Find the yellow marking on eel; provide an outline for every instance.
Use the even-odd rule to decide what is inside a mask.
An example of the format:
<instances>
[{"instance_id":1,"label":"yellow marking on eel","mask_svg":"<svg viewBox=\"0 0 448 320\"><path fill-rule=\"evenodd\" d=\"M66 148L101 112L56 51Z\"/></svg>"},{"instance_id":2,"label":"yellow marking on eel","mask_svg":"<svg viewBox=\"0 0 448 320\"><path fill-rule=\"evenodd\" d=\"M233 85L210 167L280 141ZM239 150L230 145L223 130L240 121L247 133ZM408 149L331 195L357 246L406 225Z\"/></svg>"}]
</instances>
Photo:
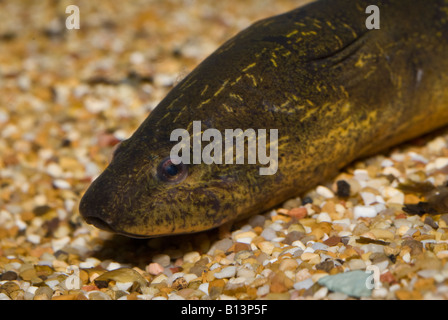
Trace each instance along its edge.
<instances>
[{"instance_id":1,"label":"yellow marking on eel","mask_svg":"<svg viewBox=\"0 0 448 320\"><path fill-rule=\"evenodd\" d=\"M229 96L240 101L244 101L242 97L240 95L232 93L230 93Z\"/></svg>"},{"instance_id":2,"label":"yellow marking on eel","mask_svg":"<svg viewBox=\"0 0 448 320\"><path fill-rule=\"evenodd\" d=\"M251 79L252 79L252 80L254 87L257 87L257 83L256 79L253 75L249 74L245 74L245 76Z\"/></svg>"},{"instance_id":3,"label":"yellow marking on eel","mask_svg":"<svg viewBox=\"0 0 448 320\"><path fill-rule=\"evenodd\" d=\"M242 70L244 72L245 72L250 69L256 66L256 62L255 62L251 64L247 66L247 67Z\"/></svg>"},{"instance_id":4,"label":"yellow marking on eel","mask_svg":"<svg viewBox=\"0 0 448 320\"><path fill-rule=\"evenodd\" d=\"M185 110L186 108L187 110L187 106L186 106L182 107L182 108L173 121L173 123L177 122L178 119L184 114Z\"/></svg>"},{"instance_id":5,"label":"yellow marking on eel","mask_svg":"<svg viewBox=\"0 0 448 320\"><path fill-rule=\"evenodd\" d=\"M293 30L293 31L286 35L286 37L290 38L291 37L299 32L298 30Z\"/></svg>"},{"instance_id":6,"label":"yellow marking on eel","mask_svg":"<svg viewBox=\"0 0 448 320\"><path fill-rule=\"evenodd\" d=\"M317 35L317 32L313 31L304 31L300 33L304 36L314 35Z\"/></svg>"},{"instance_id":7,"label":"yellow marking on eel","mask_svg":"<svg viewBox=\"0 0 448 320\"><path fill-rule=\"evenodd\" d=\"M202 108L204 105L208 104L211 100L212 99L208 99L200 103L200 106L199 104L198 108Z\"/></svg>"},{"instance_id":8,"label":"yellow marking on eel","mask_svg":"<svg viewBox=\"0 0 448 320\"><path fill-rule=\"evenodd\" d=\"M209 85L207 84L204 88L200 95L203 96L208 89Z\"/></svg>"},{"instance_id":9,"label":"yellow marking on eel","mask_svg":"<svg viewBox=\"0 0 448 320\"><path fill-rule=\"evenodd\" d=\"M228 112L233 112L232 108L231 108L226 104L223 103L222 105L227 111Z\"/></svg>"},{"instance_id":10,"label":"yellow marking on eel","mask_svg":"<svg viewBox=\"0 0 448 320\"><path fill-rule=\"evenodd\" d=\"M228 78L216 92L215 91L214 97L218 96L226 86L229 81Z\"/></svg>"},{"instance_id":11,"label":"yellow marking on eel","mask_svg":"<svg viewBox=\"0 0 448 320\"><path fill-rule=\"evenodd\" d=\"M358 36L356 32L355 32L353 28L348 25L344 23L342 25L351 31L354 38L356 39Z\"/></svg>"}]
</instances>

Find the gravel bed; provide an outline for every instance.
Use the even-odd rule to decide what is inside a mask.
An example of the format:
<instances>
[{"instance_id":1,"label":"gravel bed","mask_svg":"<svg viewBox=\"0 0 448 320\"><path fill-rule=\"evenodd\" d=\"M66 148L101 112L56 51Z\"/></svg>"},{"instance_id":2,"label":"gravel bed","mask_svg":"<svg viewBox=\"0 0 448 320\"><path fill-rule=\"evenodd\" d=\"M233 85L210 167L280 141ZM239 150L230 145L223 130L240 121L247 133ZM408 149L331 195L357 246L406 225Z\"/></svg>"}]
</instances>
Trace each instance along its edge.
<instances>
[{"instance_id":1,"label":"gravel bed","mask_svg":"<svg viewBox=\"0 0 448 320\"><path fill-rule=\"evenodd\" d=\"M110 234L85 224L78 213L78 202L89 184L106 166L115 145L130 135L171 88L198 63L233 34L260 18L289 10L298 5L297 1L250 0L217 2L172 0L168 1L132 1L128 3L105 1L76 1L81 13L81 27L78 31L65 29L67 1L2 1L0 5L0 151L0 300L79 300L280 299L446 299L448 295L448 211L446 207L448 160L448 132L442 131L353 164L332 180L314 188L300 198L292 199L270 212L236 223L231 230L219 229L192 235L140 240Z\"/></svg>"}]
</instances>

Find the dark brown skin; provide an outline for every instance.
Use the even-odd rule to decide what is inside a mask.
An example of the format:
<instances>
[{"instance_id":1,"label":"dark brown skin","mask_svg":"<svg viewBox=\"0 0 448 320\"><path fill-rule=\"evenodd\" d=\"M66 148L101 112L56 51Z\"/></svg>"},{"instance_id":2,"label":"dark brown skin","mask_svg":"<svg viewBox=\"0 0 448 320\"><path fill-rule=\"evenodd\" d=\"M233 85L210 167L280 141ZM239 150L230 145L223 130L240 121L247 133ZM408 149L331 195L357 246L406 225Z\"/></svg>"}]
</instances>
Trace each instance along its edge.
<instances>
[{"instance_id":1,"label":"dark brown skin","mask_svg":"<svg viewBox=\"0 0 448 320\"><path fill-rule=\"evenodd\" d=\"M204 61L188 76L174 88L142 124L131 138L121 144L109 166L90 186L81 201L80 211L86 221L104 229L135 237L150 237L197 232L216 227L224 223L264 211L302 193L335 174L352 161L448 124L448 3L442 0L398 0L394 1L362 0L321 0L279 16L259 21L230 40ZM170 133L179 127L191 131L193 121L202 121L202 129L215 128L222 132L226 129L278 129L279 143L279 166L276 175L259 175L259 165L214 165L201 164L179 165L171 177L161 166L177 141L170 141ZM364 24L368 16L364 10L373 3L381 9L381 30L368 30Z\"/></svg>"}]
</instances>

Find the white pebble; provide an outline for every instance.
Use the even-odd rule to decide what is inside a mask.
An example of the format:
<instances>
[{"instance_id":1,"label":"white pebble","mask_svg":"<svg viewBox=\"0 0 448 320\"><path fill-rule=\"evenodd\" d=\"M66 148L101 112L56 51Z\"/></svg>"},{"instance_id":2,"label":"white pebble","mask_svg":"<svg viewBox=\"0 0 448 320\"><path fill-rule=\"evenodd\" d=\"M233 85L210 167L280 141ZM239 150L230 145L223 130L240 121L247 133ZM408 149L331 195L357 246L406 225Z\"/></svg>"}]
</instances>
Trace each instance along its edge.
<instances>
[{"instance_id":1,"label":"white pebble","mask_svg":"<svg viewBox=\"0 0 448 320\"><path fill-rule=\"evenodd\" d=\"M394 165L394 162L392 160L388 159L384 159L381 163L381 167L390 167Z\"/></svg>"},{"instance_id":2,"label":"white pebble","mask_svg":"<svg viewBox=\"0 0 448 320\"><path fill-rule=\"evenodd\" d=\"M397 168L393 167L387 167L382 170L382 174L386 176L389 175L391 175L395 177L400 177L402 174Z\"/></svg>"},{"instance_id":3,"label":"white pebble","mask_svg":"<svg viewBox=\"0 0 448 320\"><path fill-rule=\"evenodd\" d=\"M407 262L405 263L410 263L411 261L411 256L409 252L405 253L402 257L403 261Z\"/></svg>"},{"instance_id":4,"label":"white pebble","mask_svg":"<svg viewBox=\"0 0 448 320\"><path fill-rule=\"evenodd\" d=\"M375 207L365 206L355 206L353 211L355 220L356 219L358 219L362 217L371 217L369 218L375 217L378 213Z\"/></svg>"},{"instance_id":5,"label":"white pebble","mask_svg":"<svg viewBox=\"0 0 448 320\"><path fill-rule=\"evenodd\" d=\"M71 238L67 236L59 239L52 239L51 242L52 248L54 252L55 252L62 249L70 242Z\"/></svg>"},{"instance_id":6,"label":"white pebble","mask_svg":"<svg viewBox=\"0 0 448 320\"><path fill-rule=\"evenodd\" d=\"M347 264L351 271L352 270L356 270L365 269L366 267L366 266L365 262L361 259L352 259L348 261Z\"/></svg>"},{"instance_id":7,"label":"white pebble","mask_svg":"<svg viewBox=\"0 0 448 320\"><path fill-rule=\"evenodd\" d=\"M120 264L116 262L111 262L107 265L106 269L109 271L115 270L120 268L122 267L121 264Z\"/></svg>"},{"instance_id":8,"label":"white pebble","mask_svg":"<svg viewBox=\"0 0 448 320\"><path fill-rule=\"evenodd\" d=\"M9 121L9 116L7 112L3 110L0 110L0 123L7 123L5 122Z\"/></svg>"},{"instance_id":9,"label":"white pebble","mask_svg":"<svg viewBox=\"0 0 448 320\"><path fill-rule=\"evenodd\" d=\"M27 241L34 244L39 244L41 240L41 237L39 235L35 234L30 234L28 235L27 236Z\"/></svg>"},{"instance_id":10,"label":"white pebble","mask_svg":"<svg viewBox=\"0 0 448 320\"><path fill-rule=\"evenodd\" d=\"M2 292L1 294L0 292L0 300L11 300L8 296L7 294L6 296L6 294Z\"/></svg>"},{"instance_id":11,"label":"white pebble","mask_svg":"<svg viewBox=\"0 0 448 320\"><path fill-rule=\"evenodd\" d=\"M310 278L294 283L293 287L297 290L306 289L310 288L314 283L314 281Z\"/></svg>"},{"instance_id":12,"label":"white pebble","mask_svg":"<svg viewBox=\"0 0 448 320\"><path fill-rule=\"evenodd\" d=\"M332 220L330 216L327 212L321 212L317 217L316 222L320 223L321 222L331 222Z\"/></svg>"},{"instance_id":13,"label":"white pebble","mask_svg":"<svg viewBox=\"0 0 448 320\"><path fill-rule=\"evenodd\" d=\"M209 294L209 283L201 283L203 284L199 285L198 290L202 291L203 292L207 295Z\"/></svg>"},{"instance_id":14,"label":"white pebble","mask_svg":"<svg viewBox=\"0 0 448 320\"><path fill-rule=\"evenodd\" d=\"M376 202L376 195L370 192L361 192L360 194L363 200L365 205L367 206L375 202Z\"/></svg>"},{"instance_id":15,"label":"white pebble","mask_svg":"<svg viewBox=\"0 0 448 320\"><path fill-rule=\"evenodd\" d=\"M447 166L448 166L448 157L440 157L435 160L435 168L438 170L442 169Z\"/></svg>"},{"instance_id":16,"label":"white pebble","mask_svg":"<svg viewBox=\"0 0 448 320\"><path fill-rule=\"evenodd\" d=\"M183 258L184 261L190 263L194 263L200 260L200 256L199 252L193 251L191 252L189 252L184 255Z\"/></svg>"},{"instance_id":17,"label":"white pebble","mask_svg":"<svg viewBox=\"0 0 448 320\"><path fill-rule=\"evenodd\" d=\"M372 292L372 298L376 298L380 299L385 298L387 297L388 291L386 288L380 288L376 289L373 289Z\"/></svg>"},{"instance_id":18,"label":"white pebble","mask_svg":"<svg viewBox=\"0 0 448 320\"><path fill-rule=\"evenodd\" d=\"M334 193L328 188L324 186L318 186L316 189L317 194L318 194L327 199L329 198L333 198L334 197Z\"/></svg>"},{"instance_id":19,"label":"white pebble","mask_svg":"<svg viewBox=\"0 0 448 320\"><path fill-rule=\"evenodd\" d=\"M61 282L59 280L55 279L51 280L49 280L45 281L45 284L49 287L54 290L56 286L60 284Z\"/></svg>"},{"instance_id":20,"label":"white pebble","mask_svg":"<svg viewBox=\"0 0 448 320\"><path fill-rule=\"evenodd\" d=\"M230 278L234 276L235 276L236 272L236 266L230 266L223 268L221 271L214 274L215 278L219 279L226 278Z\"/></svg>"},{"instance_id":21,"label":"white pebble","mask_svg":"<svg viewBox=\"0 0 448 320\"><path fill-rule=\"evenodd\" d=\"M118 290L127 291L130 289L133 284L133 282L116 282L116 284L115 284Z\"/></svg>"},{"instance_id":22,"label":"white pebble","mask_svg":"<svg viewBox=\"0 0 448 320\"><path fill-rule=\"evenodd\" d=\"M157 86L168 87L173 85L173 84L176 80L177 75L175 74L170 74L156 73L154 76L154 84Z\"/></svg>"},{"instance_id":23,"label":"white pebble","mask_svg":"<svg viewBox=\"0 0 448 320\"><path fill-rule=\"evenodd\" d=\"M160 274L153 279L151 283L154 284L161 283L167 280L169 278L164 274L162 273Z\"/></svg>"},{"instance_id":24,"label":"white pebble","mask_svg":"<svg viewBox=\"0 0 448 320\"><path fill-rule=\"evenodd\" d=\"M356 169L354 172L354 176L356 180L361 181L366 181L370 179L369 175L367 170L361 169Z\"/></svg>"},{"instance_id":25,"label":"white pebble","mask_svg":"<svg viewBox=\"0 0 448 320\"><path fill-rule=\"evenodd\" d=\"M270 286L268 284L264 284L266 285L260 286L257 290L257 296L261 297L267 295L270 291Z\"/></svg>"},{"instance_id":26,"label":"white pebble","mask_svg":"<svg viewBox=\"0 0 448 320\"><path fill-rule=\"evenodd\" d=\"M409 154L412 160L415 161L420 162L426 164L428 161L428 159L427 159L423 156L414 152L409 152Z\"/></svg>"},{"instance_id":27,"label":"white pebble","mask_svg":"<svg viewBox=\"0 0 448 320\"><path fill-rule=\"evenodd\" d=\"M323 287L318 290L317 290L313 296L314 300L315 298L316 300L325 298L328 292L328 288L324 287Z\"/></svg>"},{"instance_id":28,"label":"white pebble","mask_svg":"<svg viewBox=\"0 0 448 320\"><path fill-rule=\"evenodd\" d=\"M431 141L427 144L428 149L432 152L436 153L441 151L442 149L446 147L446 140L441 137L439 137Z\"/></svg>"},{"instance_id":29,"label":"white pebble","mask_svg":"<svg viewBox=\"0 0 448 320\"><path fill-rule=\"evenodd\" d=\"M71 189L71 187L70 183L64 180L60 179L56 179L53 181L53 185L57 188L59 189L63 189L67 190Z\"/></svg>"}]
</instances>

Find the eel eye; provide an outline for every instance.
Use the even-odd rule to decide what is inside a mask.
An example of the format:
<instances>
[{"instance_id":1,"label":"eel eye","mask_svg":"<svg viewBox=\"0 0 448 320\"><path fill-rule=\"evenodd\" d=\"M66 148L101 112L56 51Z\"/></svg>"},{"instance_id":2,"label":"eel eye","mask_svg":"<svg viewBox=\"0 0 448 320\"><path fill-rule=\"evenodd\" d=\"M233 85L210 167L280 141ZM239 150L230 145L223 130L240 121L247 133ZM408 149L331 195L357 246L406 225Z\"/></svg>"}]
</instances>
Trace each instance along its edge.
<instances>
[{"instance_id":1,"label":"eel eye","mask_svg":"<svg viewBox=\"0 0 448 320\"><path fill-rule=\"evenodd\" d=\"M169 157L163 160L159 165L157 169L157 175L159 179L165 182L174 183L178 183L184 180L188 175L188 171L186 165L182 163L178 164L174 164Z\"/></svg>"}]
</instances>

